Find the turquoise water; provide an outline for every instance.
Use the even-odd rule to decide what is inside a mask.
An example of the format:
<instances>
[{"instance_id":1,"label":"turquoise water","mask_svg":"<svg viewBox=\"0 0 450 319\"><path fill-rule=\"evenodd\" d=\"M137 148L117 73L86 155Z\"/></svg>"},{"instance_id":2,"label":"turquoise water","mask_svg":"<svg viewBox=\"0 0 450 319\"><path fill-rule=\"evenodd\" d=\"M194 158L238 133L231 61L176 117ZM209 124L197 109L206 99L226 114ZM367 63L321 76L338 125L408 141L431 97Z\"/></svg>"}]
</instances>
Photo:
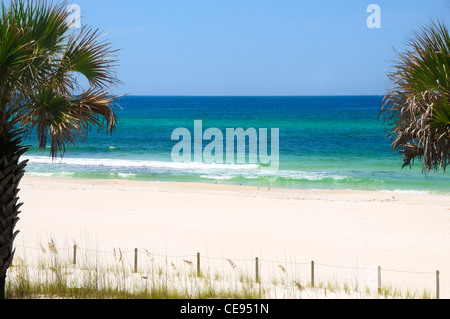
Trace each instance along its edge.
<instances>
[{"instance_id":1,"label":"turquoise water","mask_svg":"<svg viewBox=\"0 0 450 319\"><path fill-rule=\"evenodd\" d=\"M27 175L103 179L122 179L160 181L186 181L288 188L317 189L345 189L436 192L450 193L450 176L444 173L429 173L423 176L419 163L412 169L406 168L402 170L400 155L391 153L390 142L385 139L387 126L378 118L383 97L373 96L310 97L144 97L130 96L119 102L122 108L118 111L119 123L113 135L92 131L86 143L68 149L64 158L53 161L47 152L39 151L34 145L24 157L31 159L27 169ZM172 131L183 126L194 134L194 120L203 120L203 130L214 127L225 133L226 128L256 128L279 128L279 167L276 171L260 163L233 164L173 163L171 156L172 149L178 142L171 139ZM27 144L37 144L32 140L27 140ZM210 143L205 141L203 147Z\"/></svg>"}]
</instances>

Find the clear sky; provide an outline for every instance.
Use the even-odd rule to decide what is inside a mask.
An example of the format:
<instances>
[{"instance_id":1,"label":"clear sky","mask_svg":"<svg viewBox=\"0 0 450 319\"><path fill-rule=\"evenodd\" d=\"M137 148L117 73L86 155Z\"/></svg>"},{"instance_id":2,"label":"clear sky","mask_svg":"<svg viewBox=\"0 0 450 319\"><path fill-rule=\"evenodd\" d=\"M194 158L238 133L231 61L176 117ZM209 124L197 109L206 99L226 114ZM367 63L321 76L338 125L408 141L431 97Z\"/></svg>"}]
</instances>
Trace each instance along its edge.
<instances>
[{"instance_id":1,"label":"clear sky","mask_svg":"<svg viewBox=\"0 0 450 319\"><path fill-rule=\"evenodd\" d=\"M380 95L390 86L385 75L394 56L394 49L401 50L405 48L404 42L413 30L433 17L438 17L450 26L450 0L315 0L127 0L76 0L69 2L80 6L82 13L82 24L99 28L108 33L107 37L119 51L120 64L116 72L124 84L113 92L134 95ZM381 9L381 28L369 29L366 22L371 13L365 11L370 4L377 4Z\"/></svg>"}]
</instances>

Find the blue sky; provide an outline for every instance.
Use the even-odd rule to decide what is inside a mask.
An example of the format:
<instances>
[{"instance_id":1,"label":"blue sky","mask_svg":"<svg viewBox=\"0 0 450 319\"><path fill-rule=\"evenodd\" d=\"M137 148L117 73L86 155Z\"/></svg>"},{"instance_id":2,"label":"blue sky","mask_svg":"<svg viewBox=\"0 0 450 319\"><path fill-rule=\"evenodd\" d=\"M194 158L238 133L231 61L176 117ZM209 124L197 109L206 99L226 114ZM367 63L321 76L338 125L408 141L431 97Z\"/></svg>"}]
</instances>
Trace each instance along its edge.
<instances>
[{"instance_id":1,"label":"blue sky","mask_svg":"<svg viewBox=\"0 0 450 319\"><path fill-rule=\"evenodd\" d=\"M437 16L449 25L450 19L450 0L374 0L370 1L354 0L322 0L314 1L292 0L157 0L80 0L70 2L79 5L82 11L82 24L99 28L108 33L107 37L119 51L120 65L117 69L117 75L125 84L113 90L116 94L147 95L380 95L390 86L385 75L395 56L394 49L401 50L405 48L404 41L418 26ZM366 22L370 14L365 9L372 3L381 7L381 29L368 29Z\"/></svg>"}]
</instances>

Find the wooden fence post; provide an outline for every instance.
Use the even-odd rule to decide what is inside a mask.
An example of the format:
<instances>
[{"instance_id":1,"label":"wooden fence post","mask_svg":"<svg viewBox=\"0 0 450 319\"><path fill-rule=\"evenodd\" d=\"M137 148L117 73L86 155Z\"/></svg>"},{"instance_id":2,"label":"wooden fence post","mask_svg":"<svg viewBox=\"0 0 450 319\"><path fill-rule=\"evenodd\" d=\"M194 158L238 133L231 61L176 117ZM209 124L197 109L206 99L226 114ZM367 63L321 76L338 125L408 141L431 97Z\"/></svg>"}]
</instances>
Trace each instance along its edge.
<instances>
[{"instance_id":1,"label":"wooden fence post","mask_svg":"<svg viewBox=\"0 0 450 319\"><path fill-rule=\"evenodd\" d=\"M382 290L381 285L381 266L378 266L378 292L380 295Z\"/></svg>"},{"instance_id":2,"label":"wooden fence post","mask_svg":"<svg viewBox=\"0 0 450 319\"><path fill-rule=\"evenodd\" d=\"M439 279L440 271L436 271L436 299L440 299L440 284Z\"/></svg>"},{"instance_id":3,"label":"wooden fence post","mask_svg":"<svg viewBox=\"0 0 450 319\"><path fill-rule=\"evenodd\" d=\"M76 265L76 257L77 249L77 245L75 244L73 248L73 264Z\"/></svg>"},{"instance_id":4,"label":"wooden fence post","mask_svg":"<svg viewBox=\"0 0 450 319\"><path fill-rule=\"evenodd\" d=\"M137 273L138 271L138 250L139 249L135 248L134 268L134 272Z\"/></svg>"},{"instance_id":5,"label":"wooden fence post","mask_svg":"<svg viewBox=\"0 0 450 319\"><path fill-rule=\"evenodd\" d=\"M197 253L197 277L200 277L201 276L201 272L200 259L200 253Z\"/></svg>"},{"instance_id":6,"label":"wooden fence post","mask_svg":"<svg viewBox=\"0 0 450 319\"><path fill-rule=\"evenodd\" d=\"M311 286L313 289L315 285L314 281L314 277L315 275L314 272L314 261L311 261Z\"/></svg>"},{"instance_id":7,"label":"wooden fence post","mask_svg":"<svg viewBox=\"0 0 450 319\"><path fill-rule=\"evenodd\" d=\"M260 258L256 257L255 262L255 268L256 266L255 271L256 283L260 283L259 276L259 259Z\"/></svg>"}]
</instances>

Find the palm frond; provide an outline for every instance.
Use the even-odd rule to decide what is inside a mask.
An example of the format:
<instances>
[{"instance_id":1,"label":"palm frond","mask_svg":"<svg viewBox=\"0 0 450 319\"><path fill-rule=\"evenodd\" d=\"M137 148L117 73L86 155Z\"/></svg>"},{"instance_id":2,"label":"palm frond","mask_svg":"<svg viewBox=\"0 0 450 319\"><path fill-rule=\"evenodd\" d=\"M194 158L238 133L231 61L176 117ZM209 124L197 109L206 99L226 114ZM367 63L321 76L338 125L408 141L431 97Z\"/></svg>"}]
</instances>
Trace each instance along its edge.
<instances>
[{"instance_id":1,"label":"palm frond","mask_svg":"<svg viewBox=\"0 0 450 319\"><path fill-rule=\"evenodd\" d=\"M39 147L44 150L49 142L50 144L50 152L53 158L60 154L64 154L66 150L66 145L74 145L85 140L93 127L97 127L100 130L106 128L106 131L110 133L114 130L117 122L117 117L113 105L118 98L102 91L90 89L77 96L71 96L63 95L56 91L50 85L42 88L29 98L28 105L21 108L22 114L22 125L27 128L28 132L36 131L38 140Z\"/></svg>"},{"instance_id":2,"label":"palm frond","mask_svg":"<svg viewBox=\"0 0 450 319\"><path fill-rule=\"evenodd\" d=\"M384 119L392 128L388 137L392 140L392 149L403 155L403 166L412 166L416 159L422 161L422 168L424 172L432 170L445 170L450 162L450 127L449 122L450 110L449 106L450 94L450 37L448 29L443 23L438 20L431 22L413 34L413 38L408 41L409 50L403 53L398 53L398 59L394 66L394 71L387 75L393 84L393 88L386 93L381 112Z\"/></svg>"},{"instance_id":3,"label":"palm frond","mask_svg":"<svg viewBox=\"0 0 450 319\"><path fill-rule=\"evenodd\" d=\"M117 122L117 117L114 112L114 103L119 98L107 93L112 86L120 83L115 76L114 68L117 62L115 58L116 51L103 37L100 31L87 27L78 31L68 32L66 3L54 5L46 1L16 0L7 8L3 2L0 21L0 107L13 110L14 121L26 129L27 135L36 133L39 147L44 150L49 143L52 157L65 153L66 146L84 141L92 127L105 128L107 132L112 132ZM83 76L89 81L90 87L80 92L79 75Z\"/></svg>"},{"instance_id":4,"label":"palm frond","mask_svg":"<svg viewBox=\"0 0 450 319\"><path fill-rule=\"evenodd\" d=\"M72 72L80 73L89 81L90 85L100 89L106 89L119 82L113 71L116 65L115 54L117 50L112 49L111 45L102 39L102 35L99 30L95 30L85 26L81 31L75 33L69 38L66 46L60 57L60 63L57 71L59 76L69 74ZM67 82L63 82L67 87Z\"/></svg>"}]
</instances>

